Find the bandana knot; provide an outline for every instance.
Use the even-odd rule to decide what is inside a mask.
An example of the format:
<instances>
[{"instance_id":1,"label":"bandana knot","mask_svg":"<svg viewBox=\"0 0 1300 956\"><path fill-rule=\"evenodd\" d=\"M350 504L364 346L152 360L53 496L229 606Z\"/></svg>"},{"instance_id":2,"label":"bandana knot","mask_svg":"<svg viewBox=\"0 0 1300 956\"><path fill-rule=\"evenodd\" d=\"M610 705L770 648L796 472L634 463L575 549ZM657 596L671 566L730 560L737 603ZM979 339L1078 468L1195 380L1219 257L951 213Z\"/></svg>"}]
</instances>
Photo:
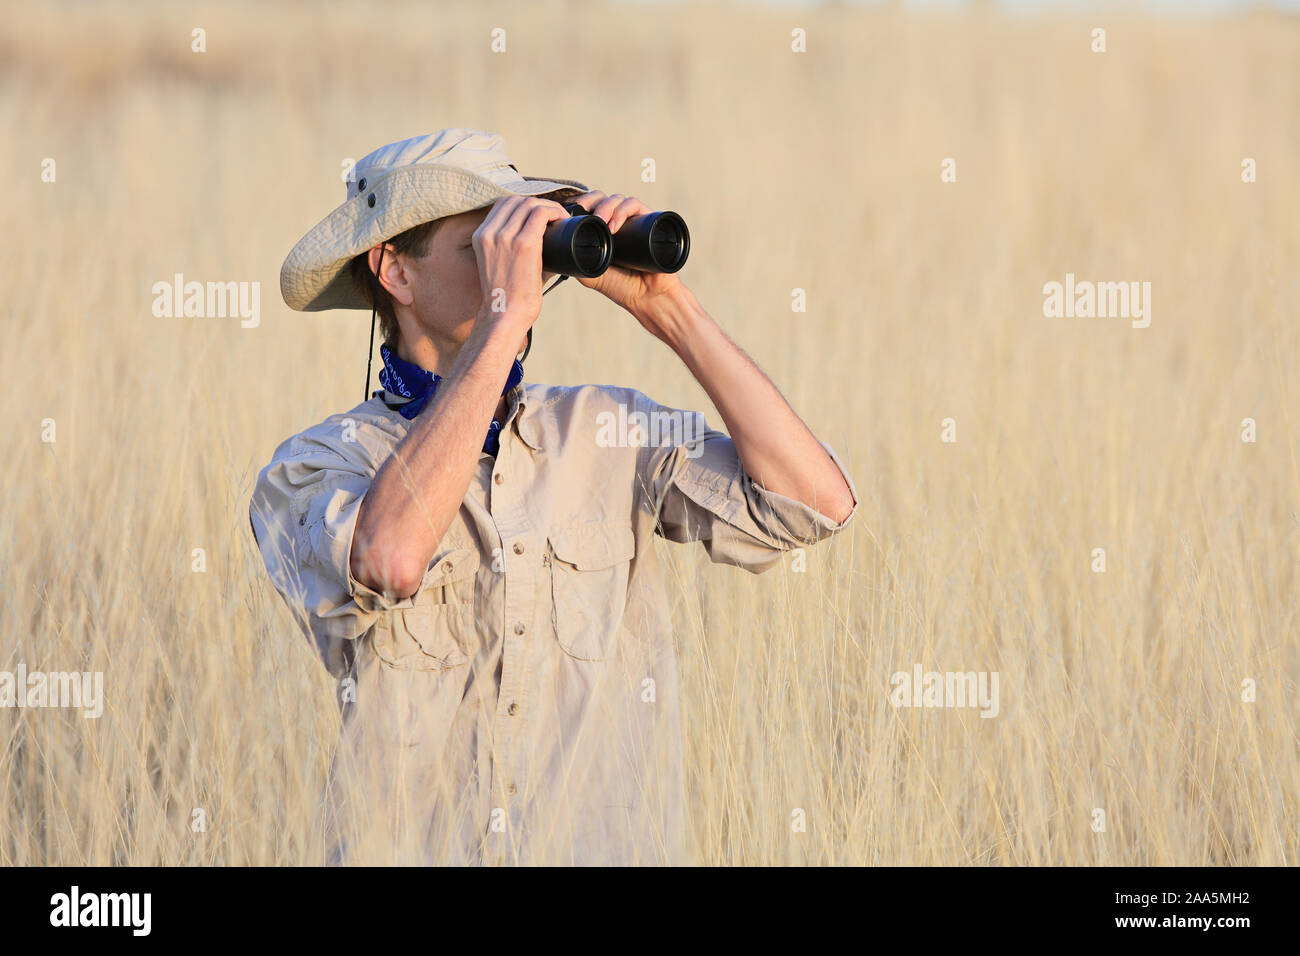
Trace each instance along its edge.
<instances>
[{"instance_id":1,"label":"bandana knot","mask_svg":"<svg viewBox=\"0 0 1300 956\"><path fill-rule=\"evenodd\" d=\"M386 343L380 346L384 365L379 374L379 380L384 389L409 400L396 409L407 420L415 418L434 395L442 377L397 356ZM497 455L501 423L493 418L483 445L483 451L493 456ZM523 380L523 364L516 358L513 364L502 393L503 397Z\"/></svg>"}]
</instances>

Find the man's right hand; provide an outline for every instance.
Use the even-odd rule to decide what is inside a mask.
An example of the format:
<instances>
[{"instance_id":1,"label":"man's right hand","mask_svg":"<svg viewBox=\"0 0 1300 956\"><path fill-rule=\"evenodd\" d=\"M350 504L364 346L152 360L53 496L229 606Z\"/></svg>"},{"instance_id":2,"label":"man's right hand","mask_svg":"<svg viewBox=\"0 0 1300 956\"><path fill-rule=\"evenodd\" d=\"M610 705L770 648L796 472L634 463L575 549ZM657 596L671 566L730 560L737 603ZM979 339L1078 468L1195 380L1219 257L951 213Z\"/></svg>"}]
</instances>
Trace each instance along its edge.
<instances>
[{"instance_id":1,"label":"man's right hand","mask_svg":"<svg viewBox=\"0 0 1300 956\"><path fill-rule=\"evenodd\" d=\"M542 242L544 231L550 222L568 218L569 214L559 202L535 197L513 195L498 199L471 237L478 265L482 297L477 319L491 324L506 323L522 337L535 322L541 312L544 277L542 267Z\"/></svg>"}]
</instances>

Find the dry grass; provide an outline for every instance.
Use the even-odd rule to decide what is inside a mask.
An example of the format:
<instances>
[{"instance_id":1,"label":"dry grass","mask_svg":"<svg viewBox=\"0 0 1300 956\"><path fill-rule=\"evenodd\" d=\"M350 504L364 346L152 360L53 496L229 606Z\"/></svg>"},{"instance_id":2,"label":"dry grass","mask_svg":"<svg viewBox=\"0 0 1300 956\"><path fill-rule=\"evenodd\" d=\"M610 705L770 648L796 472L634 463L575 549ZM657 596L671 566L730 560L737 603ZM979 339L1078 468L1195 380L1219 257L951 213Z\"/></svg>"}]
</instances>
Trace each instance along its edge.
<instances>
[{"instance_id":1,"label":"dry grass","mask_svg":"<svg viewBox=\"0 0 1300 956\"><path fill-rule=\"evenodd\" d=\"M700 549L670 548L685 706L692 847L703 863L1295 864L1299 855L1297 712L1297 261L1300 257L1300 22L1272 14L1220 21L912 15L888 10L493 4L248 4L175 11L170 5L50 4L7 11L0 49L7 294L0 569L0 669L103 670L107 707L99 721L56 710L0 711L0 864L283 864L305 860L309 819L338 730L332 684L265 579L246 532L250 481L280 439L358 401L368 328L362 313L297 315L279 301L278 268L292 242L341 198L340 162L386 142L453 124L502 131L525 171L574 177L684 213L695 241L685 280L852 469L863 503L851 531L809 552L806 574L782 566L759 578L708 565ZM549 296L528 370L531 381L631 383L665 403L715 412L678 361L609 304L574 285ZM891 707L888 677L919 662L927 669L999 671L1000 715ZM178 271L190 278L261 281L262 321L153 318L150 285ZM1153 322L1043 317L1041 286L1065 276L1153 282ZM1109 28L1109 53L1088 52L1091 19ZM487 52L493 26L508 28L508 54ZM793 26L809 29L809 53L788 52ZM1257 158L1259 183L1239 181L1242 156ZM206 28L208 53L189 52L191 27ZM657 159L658 182L639 182L641 157ZM957 158L958 183L940 183L939 162ZM790 313L792 288L807 289L808 313ZM191 808L206 808L208 832L190 832ZM941 419L956 419L957 444L940 443ZM57 159L57 183L39 181L45 156ZM1091 572L1092 548L1106 548L1108 572ZM1239 440L1244 417L1258 421L1257 443ZM794 807L807 811L807 833L790 832ZM1107 810L1107 832L1091 831L1093 807ZM1258 701L1241 702L1242 679L1257 681ZM194 547L206 549L207 572L190 571ZM58 427L54 445L39 440L44 418Z\"/></svg>"}]
</instances>

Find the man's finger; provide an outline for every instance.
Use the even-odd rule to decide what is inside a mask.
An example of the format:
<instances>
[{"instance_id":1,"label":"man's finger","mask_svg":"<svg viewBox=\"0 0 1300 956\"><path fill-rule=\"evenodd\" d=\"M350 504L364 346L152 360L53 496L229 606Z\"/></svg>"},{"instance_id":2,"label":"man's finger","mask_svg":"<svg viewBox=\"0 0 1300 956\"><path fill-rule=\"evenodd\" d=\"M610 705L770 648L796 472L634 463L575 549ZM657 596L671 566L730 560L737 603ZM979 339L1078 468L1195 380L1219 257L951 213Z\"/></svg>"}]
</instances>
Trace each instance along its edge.
<instances>
[{"instance_id":1,"label":"man's finger","mask_svg":"<svg viewBox=\"0 0 1300 956\"><path fill-rule=\"evenodd\" d=\"M516 203L513 201L522 197L508 196L500 198L493 203L484 219L474 231L472 235L472 239L479 239L490 232L495 232L500 224L508 220L510 215L514 210Z\"/></svg>"},{"instance_id":2,"label":"man's finger","mask_svg":"<svg viewBox=\"0 0 1300 956\"><path fill-rule=\"evenodd\" d=\"M546 200L532 201L536 198L516 195L502 198L499 202L504 206L501 214L504 218L494 234L504 242L510 240L523 229L534 209L546 206L553 206L557 211L555 218L563 218L566 213L559 205Z\"/></svg>"},{"instance_id":3,"label":"man's finger","mask_svg":"<svg viewBox=\"0 0 1300 956\"><path fill-rule=\"evenodd\" d=\"M635 197L625 197L611 213L607 223L611 233L616 233L627 220L638 215L653 212L644 203Z\"/></svg>"},{"instance_id":4,"label":"man's finger","mask_svg":"<svg viewBox=\"0 0 1300 956\"><path fill-rule=\"evenodd\" d=\"M598 202L604 198L606 194L602 191L598 190L591 190L567 201L571 202L575 202L590 210L593 204Z\"/></svg>"},{"instance_id":5,"label":"man's finger","mask_svg":"<svg viewBox=\"0 0 1300 956\"><path fill-rule=\"evenodd\" d=\"M584 205L593 215L598 215L608 224L611 215L621 202L626 198L620 194L607 195L592 206Z\"/></svg>"},{"instance_id":6,"label":"man's finger","mask_svg":"<svg viewBox=\"0 0 1300 956\"><path fill-rule=\"evenodd\" d=\"M546 200L536 204L526 204L523 209L523 218L520 224L520 232L534 230L540 235L550 222L567 218L569 214L561 205L552 201Z\"/></svg>"}]
</instances>

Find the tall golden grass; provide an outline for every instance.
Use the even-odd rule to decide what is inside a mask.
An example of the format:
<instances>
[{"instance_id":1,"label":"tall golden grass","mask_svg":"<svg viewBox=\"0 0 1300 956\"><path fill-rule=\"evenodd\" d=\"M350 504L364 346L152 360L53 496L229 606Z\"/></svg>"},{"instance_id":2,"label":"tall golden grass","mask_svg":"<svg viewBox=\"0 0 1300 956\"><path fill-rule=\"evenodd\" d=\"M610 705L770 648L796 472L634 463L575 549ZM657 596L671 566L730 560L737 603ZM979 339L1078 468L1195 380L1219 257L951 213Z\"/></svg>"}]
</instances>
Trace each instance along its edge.
<instances>
[{"instance_id":1,"label":"tall golden grass","mask_svg":"<svg viewBox=\"0 0 1300 956\"><path fill-rule=\"evenodd\" d=\"M850 530L759 577L709 565L701 548L667 545L684 697L690 847L707 864L1292 864L1300 854L1297 718L1297 263L1300 259L1300 22L1281 15L1159 20L1121 13L1013 17L989 8L941 16L887 8L550 4L48 4L7 10L0 45L5 277L0 669L103 670L107 709L98 721L64 710L0 710L0 864L293 864L311 859L310 821L339 728L334 686L267 581L247 531L250 482L281 439L360 400L368 331L363 313L294 314L278 298L278 267L293 241L342 199L341 164L389 141L456 124L502 132L524 171L580 179L684 214L694 239L684 280L852 470L862 502ZM570 282L548 296L527 371L532 382L632 384L665 403L717 413L677 359L608 301ZM180 272L188 279L261 282L261 321L154 318L151 285ZM1082 279L1152 282L1152 320L1044 318L1042 286L1070 272ZM889 676L919 664L927 670L999 672L1000 712L892 707ZM1106 27L1108 52L1090 52L1092 27ZM489 52L492 28L506 29L507 52ZM1242 158L1257 160L1258 183L1241 182ZM807 53L791 52L793 28L807 29ZM957 182L940 182L943 158L956 159ZM207 53L191 52L192 28L205 29ZM56 160L57 182L41 182L43 158ZM1258 441L1241 441L1244 418L1257 421ZM656 182L641 182L643 158L656 160ZM794 288L806 290L807 312L791 312Z\"/></svg>"}]
</instances>

